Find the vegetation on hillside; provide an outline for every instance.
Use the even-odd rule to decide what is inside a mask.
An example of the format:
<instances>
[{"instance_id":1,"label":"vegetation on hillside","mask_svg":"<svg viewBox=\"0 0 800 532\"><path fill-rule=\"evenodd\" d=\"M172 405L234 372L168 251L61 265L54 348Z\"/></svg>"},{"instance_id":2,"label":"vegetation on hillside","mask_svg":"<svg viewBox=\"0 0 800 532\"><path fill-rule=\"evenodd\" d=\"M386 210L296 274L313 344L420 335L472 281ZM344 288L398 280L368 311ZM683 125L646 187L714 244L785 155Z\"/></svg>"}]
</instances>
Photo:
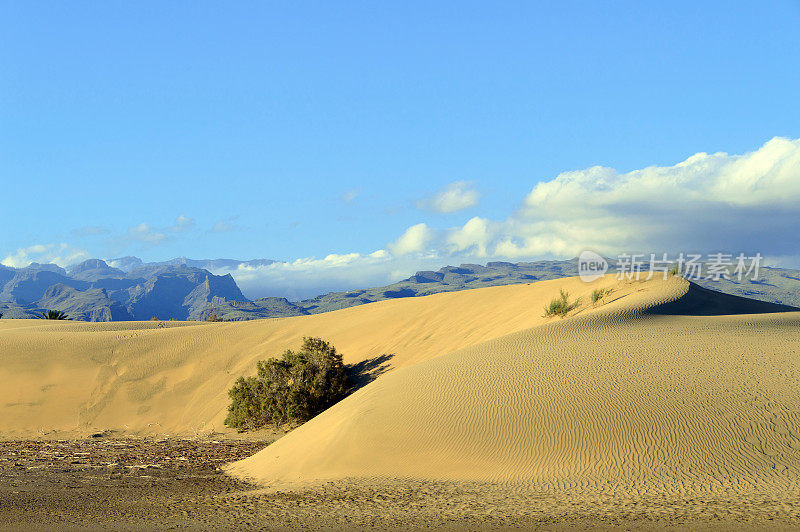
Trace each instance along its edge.
<instances>
[{"instance_id":1,"label":"vegetation on hillside","mask_svg":"<svg viewBox=\"0 0 800 532\"><path fill-rule=\"evenodd\" d=\"M580 302L580 298L571 303L569 300L569 293L562 289L560 292L560 296L551 300L550 304L544 308L544 317L559 316L564 317L569 312L578 306Z\"/></svg>"},{"instance_id":2,"label":"vegetation on hillside","mask_svg":"<svg viewBox=\"0 0 800 532\"><path fill-rule=\"evenodd\" d=\"M593 304L594 304L603 299L603 297L610 291L607 289L596 289L592 292L591 299Z\"/></svg>"},{"instance_id":3,"label":"vegetation on hillside","mask_svg":"<svg viewBox=\"0 0 800 532\"><path fill-rule=\"evenodd\" d=\"M269 425L277 426L305 422L345 397L350 389L350 382L341 356L331 344L319 338L305 337L300 349L295 352L288 350L279 357L257 362L257 375L253 377L240 377L229 392L231 402L225 424L241 431L260 428Z\"/></svg>"},{"instance_id":4,"label":"vegetation on hillside","mask_svg":"<svg viewBox=\"0 0 800 532\"><path fill-rule=\"evenodd\" d=\"M57 320L68 320L70 319L65 312L60 311L56 310L46 310L41 314L40 319Z\"/></svg>"}]
</instances>

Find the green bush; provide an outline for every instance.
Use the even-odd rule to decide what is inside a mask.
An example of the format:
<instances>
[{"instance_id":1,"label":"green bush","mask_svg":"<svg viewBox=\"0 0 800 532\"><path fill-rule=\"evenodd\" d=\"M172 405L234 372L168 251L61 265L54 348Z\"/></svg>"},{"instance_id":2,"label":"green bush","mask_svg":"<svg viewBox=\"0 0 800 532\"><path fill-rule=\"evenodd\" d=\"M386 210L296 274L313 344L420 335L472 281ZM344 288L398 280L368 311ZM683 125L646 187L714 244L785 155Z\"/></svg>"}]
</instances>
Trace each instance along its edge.
<instances>
[{"instance_id":1,"label":"green bush","mask_svg":"<svg viewBox=\"0 0 800 532\"><path fill-rule=\"evenodd\" d=\"M605 289L596 289L592 292L591 299L593 304L598 302L599 301L607 294L607 290Z\"/></svg>"},{"instance_id":2,"label":"green bush","mask_svg":"<svg viewBox=\"0 0 800 532\"><path fill-rule=\"evenodd\" d=\"M551 300L550 304L544 308L545 312L543 317L548 317L557 315L563 317L570 311L577 307L581 300L579 299L571 303L569 300L569 294L562 289L560 292L560 296Z\"/></svg>"},{"instance_id":3,"label":"green bush","mask_svg":"<svg viewBox=\"0 0 800 532\"><path fill-rule=\"evenodd\" d=\"M331 344L319 338L304 338L300 350L296 352L288 350L279 357L257 362L257 375L253 377L240 377L229 392L231 402L225 424L241 431L260 428L269 425L277 426L305 422L342 399L349 393L350 383L341 356Z\"/></svg>"}]
</instances>

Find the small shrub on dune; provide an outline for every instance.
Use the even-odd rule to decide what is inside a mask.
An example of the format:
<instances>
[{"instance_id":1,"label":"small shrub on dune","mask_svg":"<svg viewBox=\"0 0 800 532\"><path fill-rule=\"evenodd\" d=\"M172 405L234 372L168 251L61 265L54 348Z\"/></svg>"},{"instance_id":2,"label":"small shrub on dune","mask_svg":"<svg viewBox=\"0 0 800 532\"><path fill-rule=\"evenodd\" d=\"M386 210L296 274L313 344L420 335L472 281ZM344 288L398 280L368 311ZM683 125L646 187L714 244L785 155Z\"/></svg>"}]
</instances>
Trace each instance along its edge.
<instances>
[{"instance_id":1,"label":"small shrub on dune","mask_svg":"<svg viewBox=\"0 0 800 532\"><path fill-rule=\"evenodd\" d=\"M544 308L544 317L559 316L564 317L569 312L578 306L581 300L579 299L573 302L569 302L569 294L562 289L560 292L560 296L551 300L550 304Z\"/></svg>"},{"instance_id":2,"label":"small shrub on dune","mask_svg":"<svg viewBox=\"0 0 800 532\"><path fill-rule=\"evenodd\" d=\"M319 338L304 338L300 350L296 352L288 350L279 357L257 362L257 375L253 377L240 377L229 392L231 402L225 424L241 431L260 428L269 425L277 426L305 422L345 397L350 389L350 383L341 356L331 344Z\"/></svg>"},{"instance_id":3,"label":"small shrub on dune","mask_svg":"<svg viewBox=\"0 0 800 532\"><path fill-rule=\"evenodd\" d=\"M595 304L599 301L603 299L608 292L608 290L606 289L596 289L592 292L591 297L592 303Z\"/></svg>"},{"instance_id":4,"label":"small shrub on dune","mask_svg":"<svg viewBox=\"0 0 800 532\"><path fill-rule=\"evenodd\" d=\"M671 276L678 276L680 273L680 264L676 264L670 268L667 273Z\"/></svg>"}]
</instances>

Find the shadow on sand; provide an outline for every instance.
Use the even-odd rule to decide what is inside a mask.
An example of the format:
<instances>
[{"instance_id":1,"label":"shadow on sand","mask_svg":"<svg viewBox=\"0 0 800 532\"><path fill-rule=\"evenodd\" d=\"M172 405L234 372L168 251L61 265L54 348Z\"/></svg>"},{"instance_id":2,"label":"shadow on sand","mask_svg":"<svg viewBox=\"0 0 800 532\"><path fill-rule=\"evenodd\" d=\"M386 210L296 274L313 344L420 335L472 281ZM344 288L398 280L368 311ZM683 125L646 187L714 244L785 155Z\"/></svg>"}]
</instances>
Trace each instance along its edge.
<instances>
[{"instance_id":1,"label":"shadow on sand","mask_svg":"<svg viewBox=\"0 0 800 532\"><path fill-rule=\"evenodd\" d=\"M376 357L365 360L356 364L351 364L346 366L347 372L352 384L351 393L370 383L386 372L391 368L389 362L394 356L394 354L383 354Z\"/></svg>"},{"instance_id":2,"label":"shadow on sand","mask_svg":"<svg viewBox=\"0 0 800 532\"><path fill-rule=\"evenodd\" d=\"M654 306L647 311L648 314L667 315L708 316L793 312L799 311L800 309L787 305L762 301L724 293L702 287L690 281L689 289L686 294L674 301Z\"/></svg>"}]
</instances>

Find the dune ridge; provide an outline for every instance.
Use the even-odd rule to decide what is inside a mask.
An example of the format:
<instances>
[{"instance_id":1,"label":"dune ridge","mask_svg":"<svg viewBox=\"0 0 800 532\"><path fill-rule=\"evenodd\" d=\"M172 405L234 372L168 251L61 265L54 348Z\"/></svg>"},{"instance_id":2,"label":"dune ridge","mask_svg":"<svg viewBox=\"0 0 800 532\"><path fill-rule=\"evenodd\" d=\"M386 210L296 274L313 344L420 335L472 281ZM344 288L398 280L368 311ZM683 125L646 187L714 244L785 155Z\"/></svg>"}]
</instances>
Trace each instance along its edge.
<instances>
[{"instance_id":1,"label":"dune ridge","mask_svg":"<svg viewBox=\"0 0 800 532\"><path fill-rule=\"evenodd\" d=\"M287 486L345 479L392 478L520 483L544 492L653 495L769 493L777 497L797 497L800 474L800 378L800 313L724 315L732 301L717 301L679 278L664 282L641 283L614 304L484 342L387 374L254 456L229 466L229 473L265 484ZM707 316L677 316L681 302L696 309ZM743 300L733 301L739 311L764 310Z\"/></svg>"},{"instance_id":2,"label":"dune ridge","mask_svg":"<svg viewBox=\"0 0 800 532\"><path fill-rule=\"evenodd\" d=\"M134 434L190 435L223 431L228 400L227 391L238 376L255 373L255 361L299 346L302 336L320 336L334 343L349 365L379 359L384 370L400 368L493 338L549 322L542 315L541 307L563 287L588 301L590 287L576 278L521 285L496 287L379 302L318 315L229 323L182 322L60 322L41 320L0 320L0 383L0 438L25 438L59 434L65 437L108 429ZM612 277L598 283L603 286L616 285Z\"/></svg>"}]
</instances>

